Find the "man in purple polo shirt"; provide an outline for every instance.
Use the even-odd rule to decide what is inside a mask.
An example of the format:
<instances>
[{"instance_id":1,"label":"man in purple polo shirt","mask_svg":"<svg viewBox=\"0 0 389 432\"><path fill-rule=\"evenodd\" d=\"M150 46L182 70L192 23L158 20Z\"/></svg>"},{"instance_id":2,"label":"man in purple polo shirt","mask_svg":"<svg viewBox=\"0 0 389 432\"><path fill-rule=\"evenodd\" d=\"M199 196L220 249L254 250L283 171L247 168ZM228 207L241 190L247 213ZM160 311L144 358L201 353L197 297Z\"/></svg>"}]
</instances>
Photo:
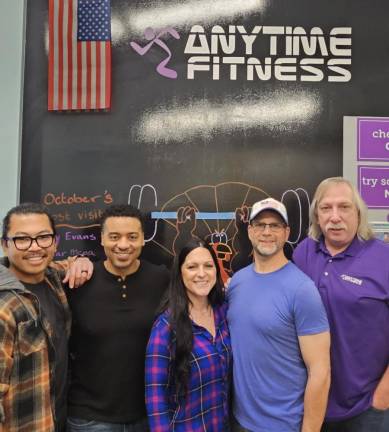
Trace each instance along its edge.
<instances>
[{"instance_id":1,"label":"man in purple polo shirt","mask_svg":"<svg viewBox=\"0 0 389 432\"><path fill-rule=\"evenodd\" d=\"M340 177L325 179L317 188L311 207L309 237L298 246L294 253L294 261L298 267L313 279L320 293L327 312L331 331L331 367L332 371L331 386L326 417L322 432L387 432L389 411L389 246L380 240L375 239L367 221L367 209L355 187L348 181Z\"/></svg>"}]
</instances>

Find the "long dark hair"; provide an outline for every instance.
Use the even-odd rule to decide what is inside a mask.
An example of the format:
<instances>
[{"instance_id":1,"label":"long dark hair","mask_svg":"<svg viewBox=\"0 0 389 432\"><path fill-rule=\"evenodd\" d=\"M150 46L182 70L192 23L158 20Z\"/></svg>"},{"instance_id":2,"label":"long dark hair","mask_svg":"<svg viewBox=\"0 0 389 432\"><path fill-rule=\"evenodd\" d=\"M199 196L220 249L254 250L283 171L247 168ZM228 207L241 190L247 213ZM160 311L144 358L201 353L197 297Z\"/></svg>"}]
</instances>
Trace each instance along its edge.
<instances>
[{"instance_id":1,"label":"long dark hair","mask_svg":"<svg viewBox=\"0 0 389 432\"><path fill-rule=\"evenodd\" d=\"M190 371L190 363L193 340L192 324L189 315L189 310L190 300L187 294L182 278L181 268L188 254L199 247L207 249L210 253L216 268L216 283L208 295L209 303L212 307L223 303L224 299L224 291L219 268L215 252L210 245L202 241L192 239L183 247L175 258L172 269L172 275L167 298L164 303L163 309L169 309L169 314L170 322L173 332L173 337L172 342L174 347L173 352L173 375L177 396L181 397L186 394Z\"/></svg>"}]
</instances>

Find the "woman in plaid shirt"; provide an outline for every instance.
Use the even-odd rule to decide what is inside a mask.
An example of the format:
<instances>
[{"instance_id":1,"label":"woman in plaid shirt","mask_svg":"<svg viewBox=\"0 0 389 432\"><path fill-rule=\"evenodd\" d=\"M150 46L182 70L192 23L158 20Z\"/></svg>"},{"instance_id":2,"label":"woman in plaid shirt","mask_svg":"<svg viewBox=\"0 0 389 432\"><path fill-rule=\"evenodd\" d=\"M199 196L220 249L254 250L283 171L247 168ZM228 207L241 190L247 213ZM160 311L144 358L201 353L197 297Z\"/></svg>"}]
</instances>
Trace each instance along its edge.
<instances>
[{"instance_id":1,"label":"woman in plaid shirt","mask_svg":"<svg viewBox=\"0 0 389 432\"><path fill-rule=\"evenodd\" d=\"M215 432L228 431L230 374L231 370L231 351L230 338L226 320L226 307L220 273L215 254L211 247L199 241L191 240L181 251L174 265L173 276L163 312L154 323L146 353L146 404L151 432L190 432Z\"/></svg>"}]
</instances>

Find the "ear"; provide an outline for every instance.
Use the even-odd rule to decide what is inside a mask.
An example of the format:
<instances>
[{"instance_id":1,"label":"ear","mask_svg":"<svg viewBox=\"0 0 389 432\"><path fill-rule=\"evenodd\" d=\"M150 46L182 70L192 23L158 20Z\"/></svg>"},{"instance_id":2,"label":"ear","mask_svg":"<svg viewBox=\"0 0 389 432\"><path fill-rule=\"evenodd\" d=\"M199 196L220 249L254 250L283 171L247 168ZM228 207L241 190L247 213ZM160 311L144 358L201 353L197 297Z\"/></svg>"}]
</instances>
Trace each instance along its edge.
<instances>
[{"instance_id":1,"label":"ear","mask_svg":"<svg viewBox=\"0 0 389 432\"><path fill-rule=\"evenodd\" d=\"M288 225L285 230L285 242L289 239L290 233L290 228Z\"/></svg>"},{"instance_id":2,"label":"ear","mask_svg":"<svg viewBox=\"0 0 389 432\"><path fill-rule=\"evenodd\" d=\"M253 228L251 224L248 224L247 229L248 237L251 242L252 240Z\"/></svg>"},{"instance_id":3,"label":"ear","mask_svg":"<svg viewBox=\"0 0 389 432\"><path fill-rule=\"evenodd\" d=\"M1 239L1 244L4 255L4 256L8 256L8 248L7 241L3 239Z\"/></svg>"}]
</instances>

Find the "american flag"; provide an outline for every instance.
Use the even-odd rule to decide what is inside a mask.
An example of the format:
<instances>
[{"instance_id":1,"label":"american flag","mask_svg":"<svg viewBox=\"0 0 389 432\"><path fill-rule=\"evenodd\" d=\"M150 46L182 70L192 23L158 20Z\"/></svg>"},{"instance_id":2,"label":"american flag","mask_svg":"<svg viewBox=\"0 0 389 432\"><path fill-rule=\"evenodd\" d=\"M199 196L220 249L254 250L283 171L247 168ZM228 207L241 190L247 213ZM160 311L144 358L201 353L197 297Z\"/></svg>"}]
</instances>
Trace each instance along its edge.
<instances>
[{"instance_id":1,"label":"american flag","mask_svg":"<svg viewBox=\"0 0 389 432\"><path fill-rule=\"evenodd\" d=\"M48 98L48 111L64 110L110 109L111 101L111 39L110 16L110 0L49 0L49 31Z\"/></svg>"}]
</instances>

